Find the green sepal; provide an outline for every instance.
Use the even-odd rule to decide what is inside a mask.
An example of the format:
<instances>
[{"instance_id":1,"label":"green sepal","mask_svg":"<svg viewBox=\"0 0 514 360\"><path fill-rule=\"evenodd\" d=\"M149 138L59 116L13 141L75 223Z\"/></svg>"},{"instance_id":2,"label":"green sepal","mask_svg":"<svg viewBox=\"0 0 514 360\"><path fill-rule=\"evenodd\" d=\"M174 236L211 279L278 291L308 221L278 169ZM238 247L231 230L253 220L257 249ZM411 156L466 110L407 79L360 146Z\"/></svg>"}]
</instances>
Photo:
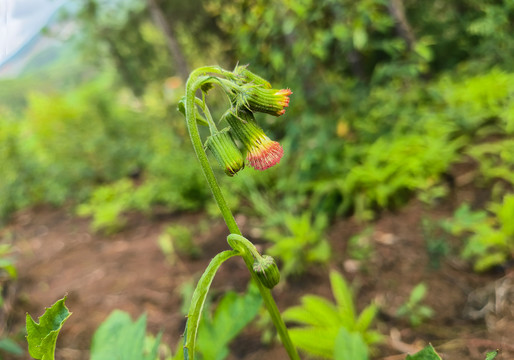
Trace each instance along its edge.
<instances>
[{"instance_id":1,"label":"green sepal","mask_svg":"<svg viewBox=\"0 0 514 360\"><path fill-rule=\"evenodd\" d=\"M29 353L33 358L43 360L54 360L56 343L58 335L64 323L71 314L65 305L66 296L64 297L49 308L47 308L44 314L38 318L39 323L36 323L28 313L26 316L26 321L27 339L29 347Z\"/></svg>"},{"instance_id":2,"label":"green sepal","mask_svg":"<svg viewBox=\"0 0 514 360\"><path fill-rule=\"evenodd\" d=\"M280 279L280 273L275 261L273 257L265 255L255 260L253 265L253 269L262 284L269 289L271 289L279 283Z\"/></svg>"}]
</instances>

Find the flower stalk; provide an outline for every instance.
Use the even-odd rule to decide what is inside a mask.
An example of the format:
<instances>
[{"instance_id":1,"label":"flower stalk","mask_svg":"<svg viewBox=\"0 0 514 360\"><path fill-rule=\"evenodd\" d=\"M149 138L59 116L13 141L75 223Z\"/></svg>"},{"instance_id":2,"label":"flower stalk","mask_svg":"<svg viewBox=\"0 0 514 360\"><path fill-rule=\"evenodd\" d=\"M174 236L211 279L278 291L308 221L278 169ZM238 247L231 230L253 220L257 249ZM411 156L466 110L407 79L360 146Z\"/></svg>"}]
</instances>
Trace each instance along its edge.
<instances>
[{"instance_id":1,"label":"flower stalk","mask_svg":"<svg viewBox=\"0 0 514 360\"><path fill-rule=\"evenodd\" d=\"M211 191L231 234L228 239L229 244L243 259L253 279L257 285L264 302L290 359L299 360L299 356L289 336L287 329L269 289L263 284L253 269L254 261L260 255L251 242L241 236L241 232L225 200L205 152L198 129L196 103L196 91L201 88L208 89L210 84L221 85L223 89L230 89L234 87L223 86L224 81L228 80L246 78L250 81L259 82L262 87L268 86L262 83L263 79L259 77L252 77L246 69L240 74L227 71L215 66L208 66L196 69L190 75L186 85L185 113L187 125L193 147ZM194 358L194 347L196 332L191 335L186 330L186 337L184 341L184 348L190 359ZM190 308L189 319L199 319L199 313L202 309L202 305ZM209 289L204 289L200 283L194 293L205 293ZM207 106L203 100L203 113L210 117ZM211 74L211 76L204 75Z\"/></svg>"}]
</instances>

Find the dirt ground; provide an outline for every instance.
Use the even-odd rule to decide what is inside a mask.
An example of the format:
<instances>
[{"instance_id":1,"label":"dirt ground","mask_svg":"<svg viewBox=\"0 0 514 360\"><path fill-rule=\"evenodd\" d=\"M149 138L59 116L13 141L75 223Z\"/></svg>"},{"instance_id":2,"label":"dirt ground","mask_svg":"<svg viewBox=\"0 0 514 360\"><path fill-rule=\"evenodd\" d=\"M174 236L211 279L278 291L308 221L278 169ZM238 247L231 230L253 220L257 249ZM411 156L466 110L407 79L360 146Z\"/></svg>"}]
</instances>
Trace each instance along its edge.
<instances>
[{"instance_id":1,"label":"dirt ground","mask_svg":"<svg viewBox=\"0 0 514 360\"><path fill-rule=\"evenodd\" d=\"M80 360L89 358L88 350L93 332L114 308L127 311L135 318L144 313L148 314L148 329L152 334L164 329L164 342L174 347L183 332L185 317L180 311L182 303L180 284L197 279L212 257L218 252L228 248L225 239L228 232L220 219L208 219L203 213L164 215L145 218L136 214L130 215L128 225L122 232L108 237L92 233L88 220L75 217L66 211L44 207L17 213L11 224L0 232L2 238L12 241L15 247L19 280L4 285L5 301L0 317L3 333L21 337L27 311L35 318L58 299L67 294L66 304L73 314L66 323L58 341L57 359ZM475 274L468 265L459 259L455 250L442 259L438 269L430 265L427 249L427 237L422 226L422 219L436 220L450 215L461 201L483 202L483 193L462 185L452 197L430 209L415 199L397 212L381 213L368 239L374 250L369 261L358 263L347 255L349 238L366 228L352 219L339 219L333 223L328 234L333 248L333 259L329 267L312 267L304 277L293 279L273 291L281 310L298 303L301 296L309 293L331 297L328 273L329 268L340 270L357 289L357 306L360 310L372 301L378 302L381 308L376 324L387 340L374 355L373 359L398 360L431 342L445 360L456 359L484 360L486 351L501 349L500 360L514 359L514 272L505 268L486 274ZM197 230L196 244L202 248L202 256L197 259L178 258L172 266L159 248L157 238L169 224L182 224ZM248 328L233 345L230 359L286 359L287 355L280 345L262 345L256 329ZM395 315L397 309L407 299L412 288L423 281L430 289L424 302L436 312L432 318L415 328ZM249 277L241 259L230 259L214 279L213 288L222 291L232 289L244 291ZM245 234L252 234L251 222L240 214L239 219ZM459 239L449 239L452 248L456 249ZM258 245L265 246L261 239L253 239Z\"/></svg>"}]
</instances>

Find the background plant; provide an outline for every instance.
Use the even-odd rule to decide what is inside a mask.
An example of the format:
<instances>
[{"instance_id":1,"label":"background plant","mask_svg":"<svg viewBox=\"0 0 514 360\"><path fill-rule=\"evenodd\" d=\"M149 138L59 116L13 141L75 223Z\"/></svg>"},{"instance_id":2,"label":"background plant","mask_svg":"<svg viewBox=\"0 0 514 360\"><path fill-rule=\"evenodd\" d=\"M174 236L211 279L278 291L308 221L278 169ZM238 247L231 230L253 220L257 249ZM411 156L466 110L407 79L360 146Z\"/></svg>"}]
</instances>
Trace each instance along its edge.
<instances>
[{"instance_id":1,"label":"background plant","mask_svg":"<svg viewBox=\"0 0 514 360\"><path fill-rule=\"evenodd\" d=\"M335 304L322 297L314 295L306 295L301 298L302 305L292 307L286 310L283 315L286 320L301 325L290 330L291 336L297 346L309 354L333 360L335 354L342 359L341 354L347 354L352 353L356 359L368 359L369 346L380 342L383 338L378 332L369 329L378 311L378 307L373 304L367 306L360 314L356 313L352 292L345 280L339 273L332 271L330 277L332 292L335 299Z\"/></svg>"},{"instance_id":2,"label":"background plant","mask_svg":"<svg viewBox=\"0 0 514 360\"><path fill-rule=\"evenodd\" d=\"M501 265L512 258L514 228L511 221L514 214L514 196L508 194L504 196L502 203L492 202L489 207L490 215L483 210L475 211L470 210L469 205L464 204L456 211L453 219L447 221L445 225L449 232L457 236L462 236L466 238L466 242L462 254L464 258L473 261L475 270L480 271L484 271L494 266Z\"/></svg>"},{"instance_id":3,"label":"background plant","mask_svg":"<svg viewBox=\"0 0 514 360\"><path fill-rule=\"evenodd\" d=\"M421 325L425 321L429 319L434 315L434 311L429 307L422 304L427 292L428 288L425 283L418 283L412 290L407 301L399 307L396 313L398 317L407 318L411 325L415 327Z\"/></svg>"}]
</instances>

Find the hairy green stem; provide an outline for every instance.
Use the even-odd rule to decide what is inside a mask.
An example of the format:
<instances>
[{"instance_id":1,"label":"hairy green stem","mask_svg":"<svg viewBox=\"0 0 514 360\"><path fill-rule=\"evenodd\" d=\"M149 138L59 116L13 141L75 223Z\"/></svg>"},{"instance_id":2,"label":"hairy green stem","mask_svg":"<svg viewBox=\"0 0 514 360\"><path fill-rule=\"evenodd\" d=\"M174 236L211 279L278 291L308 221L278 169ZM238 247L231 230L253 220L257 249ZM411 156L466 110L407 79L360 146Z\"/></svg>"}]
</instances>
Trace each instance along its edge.
<instances>
[{"instance_id":1,"label":"hairy green stem","mask_svg":"<svg viewBox=\"0 0 514 360\"><path fill-rule=\"evenodd\" d=\"M195 109L195 93L201 84L197 81L199 76L210 73L220 75L231 74L216 66L205 66L197 69L190 74L186 84L186 120L189 133L194 149L212 193L231 234L241 235L241 232L226 202L204 150L196 122ZM245 250L237 249L243 258L253 280L257 285L264 302L276 329L291 360L301 360L291 340L284 322L270 291L262 284L253 270L253 256L250 250Z\"/></svg>"}]
</instances>

